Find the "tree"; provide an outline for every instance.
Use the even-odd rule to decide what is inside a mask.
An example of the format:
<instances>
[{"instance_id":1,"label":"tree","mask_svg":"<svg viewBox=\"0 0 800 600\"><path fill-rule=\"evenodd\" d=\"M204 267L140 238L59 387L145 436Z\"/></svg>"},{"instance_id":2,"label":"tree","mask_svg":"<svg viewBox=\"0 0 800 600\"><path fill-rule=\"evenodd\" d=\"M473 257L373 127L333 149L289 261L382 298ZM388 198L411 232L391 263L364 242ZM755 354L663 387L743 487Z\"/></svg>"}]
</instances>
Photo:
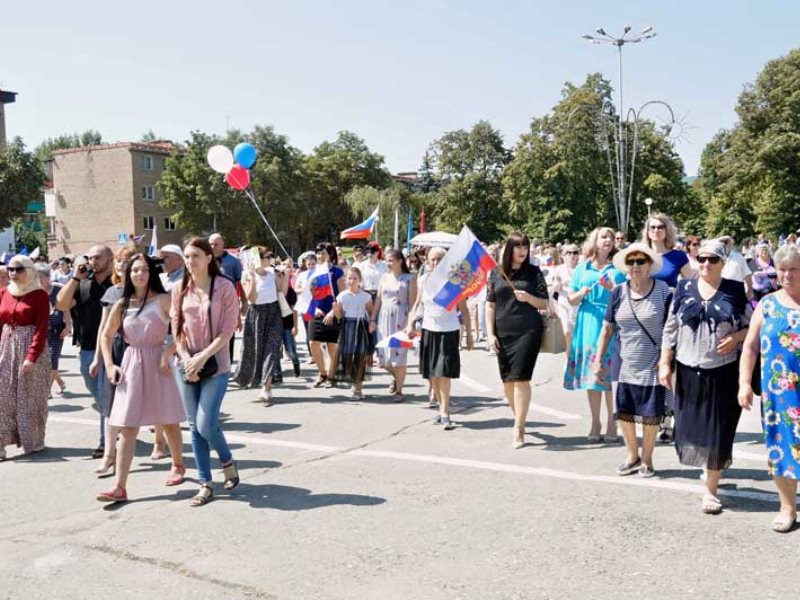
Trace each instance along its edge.
<instances>
[{"instance_id":1,"label":"tree","mask_svg":"<svg viewBox=\"0 0 800 600\"><path fill-rule=\"evenodd\" d=\"M147 143L154 142L163 139L156 135L152 129L147 129L149 130L140 137L140 142Z\"/></svg>"},{"instance_id":2,"label":"tree","mask_svg":"<svg viewBox=\"0 0 800 600\"><path fill-rule=\"evenodd\" d=\"M34 149L35 154L40 161L45 161L49 159L51 154L54 150L89 146L103 144L101 132L89 129L80 134L76 133L70 134L63 134L53 138L49 138L45 140Z\"/></svg>"},{"instance_id":3,"label":"tree","mask_svg":"<svg viewBox=\"0 0 800 600\"><path fill-rule=\"evenodd\" d=\"M765 233L774 239L795 229L800 221L800 49L795 49L786 56L769 62L750 85L740 94L736 110L739 120L732 129L718 133L706 147L701 160L700 189L704 200L708 205L707 230L710 235L733 234L738 239L758 233Z\"/></svg>"},{"instance_id":4,"label":"tree","mask_svg":"<svg viewBox=\"0 0 800 600\"><path fill-rule=\"evenodd\" d=\"M45 176L44 172L40 163L32 152L27 151L24 144L20 138L16 138L9 144L0 150L0 227L8 227L12 220L22 216L26 209L27 203L41 199Z\"/></svg>"},{"instance_id":5,"label":"tree","mask_svg":"<svg viewBox=\"0 0 800 600\"><path fill-rule=\"evenodd\" d=\"M394 233L394 221L395 209L399 215L399 238L404 241L406 236L408 210L410 205L409 201L410 195L406 187L396 182L390 187L382 190L369 186L358 186L352 189L345 197L345 202L355 216L356 223L366 218L379 206L379 219L373 234L373 239L377 238L382 245L393 243Z\"/></svg>"},{"instance_id":6,"label":"tree","mask_svg":"<svg viewBox=\"0 0 800 600\"><path fill-rule=\"evenodd\" d=\"M503 234L506 216L503 204L502 173L511 156L510 152L505 148L501 134L486 121L478 121L470 131L462 130L450 131L432 143L424 160L432 163L435 170L434 181L438 182L439 188L429 194L432 201L431 218L436 227L457 232L466 224L471 228L478 238L491 242Z\"/></svg>"}]
</instances>

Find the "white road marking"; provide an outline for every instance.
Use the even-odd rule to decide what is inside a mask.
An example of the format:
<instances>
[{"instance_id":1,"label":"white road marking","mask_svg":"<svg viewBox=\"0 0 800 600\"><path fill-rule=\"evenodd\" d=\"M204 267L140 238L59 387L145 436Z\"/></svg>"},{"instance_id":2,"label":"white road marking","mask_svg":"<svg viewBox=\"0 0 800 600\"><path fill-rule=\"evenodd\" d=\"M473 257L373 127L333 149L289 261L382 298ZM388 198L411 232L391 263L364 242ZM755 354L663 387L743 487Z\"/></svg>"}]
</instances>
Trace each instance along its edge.
<instances>
[{"instance_id":1,"label":"white road marking","mask_svg":"<svg viewBox=\"0 0 800 600\"><path fill-rule=\"evenodd\" d=\"M349 456L398 460L527 475L593 483L602 483L671 490L697 494L703 494L706 488L701 484L673 482L656 478L640 479L635 476L629 477L589 475L554 469L485 461L400 452L360 449L341 454L343 458ZM345 448L243 435L226 434L227 440L248 444L291 448L329 453L342 452ZM772 492L731 490L719 489L718 495L773 502L777 501L777 494ZM97 426L97 420L58 416L47 419L51 422Z\"/></svg>"},{"instance_id":2,"label":"white road marking","mask_svg":"<svg viewBox=\"0 0 800 600\"><path fill-rule=\"evenodd\" d=\"M486 394L494 394L494 390L491 388L481 383L466 376L462 375L457 380L476 391Z\"/></svg>"}]
</instances>

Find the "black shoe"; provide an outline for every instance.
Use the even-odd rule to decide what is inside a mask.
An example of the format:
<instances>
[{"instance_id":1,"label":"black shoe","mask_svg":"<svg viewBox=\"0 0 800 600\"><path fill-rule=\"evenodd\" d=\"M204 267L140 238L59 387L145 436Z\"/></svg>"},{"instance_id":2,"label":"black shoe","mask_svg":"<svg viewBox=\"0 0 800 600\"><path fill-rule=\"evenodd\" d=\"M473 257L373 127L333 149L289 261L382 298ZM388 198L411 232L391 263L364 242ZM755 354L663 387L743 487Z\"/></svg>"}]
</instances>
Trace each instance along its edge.
<instances>
[{"instance_id":1,"label":"black shoe","mask_svg":"<svg viewBox=\"0 0 800 600\"><path fill-rule=\"evenodd\" d=\"M299 362L295 362L294 364L293 362L294 373L295 377L300 377L301 372L301 368Z\"/></svg>"},{"instance_id":2,"label":"black shoe","mask_svg":"<svg viewBox=\"0 0 800 600\"><path fill-rule=\"evenodd\" d=\"M99 459L103 458L104 454L104 446L99 446L92 452L91 457L93 459Z\"/></svg>"},{"instance_id":3,"label":"black shoe","mask_svg":"<svg viewBox=\"0 0 800 600\"><path fill-rule=\"evenodd\" d=\"M283 377L282 372L281 374L277 374L273 376L272 383L275 384L282 384L283 382Z\"/></svg>"}]
</instances>

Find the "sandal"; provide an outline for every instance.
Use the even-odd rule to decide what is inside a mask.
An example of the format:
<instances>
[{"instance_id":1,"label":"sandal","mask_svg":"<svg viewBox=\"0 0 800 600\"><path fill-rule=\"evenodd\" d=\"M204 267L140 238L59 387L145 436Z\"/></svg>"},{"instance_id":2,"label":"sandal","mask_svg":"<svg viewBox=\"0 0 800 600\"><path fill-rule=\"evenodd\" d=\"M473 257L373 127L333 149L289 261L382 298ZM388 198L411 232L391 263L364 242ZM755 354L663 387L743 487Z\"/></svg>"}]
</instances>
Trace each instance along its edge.
<instances>
[{"instance_id":1,"label":"sandal","mask_svg":"<svg viewBox=\"0 0 800 600\"><path fill-rule=\"evenodd\" d=\"M788 515L780 512L773 520L771 526L772 530L779 533L788 533L793 529L796 522L796 515Z\"/></svg>"},{"instance_id":2,"label":"sandal","mask_svg":"<svg viewBox=\"0 0 800 600\"><path fill-rule=\"evenodd\" d=\"M320 375L314 383L313 386L315 388L319 388L323 386L326 382L327 380L327 376L321 375Z\"/></svg>"},{"instance_id":3,"label":"sandal","mask_svg":"<svg viewBox=\"0 0 800 600\"><path fill-rule=\"evenodd\" d=\"M177 465L173 464L172 468L172 472L165 482L165 486L174 486L181 485L184 481L185 477L186 469L184 465Z\"/></svg>"},{"instance_id":4,"label":"sandal","mask_svg":"<svg viewBox=\"0 0 800 600\"><path fill-rule=\"evenodd\" d=\"M707 492L703 497L702 504L702 512L706 514L712 515L716 515L722 513L722 504L719 498Z\"/></svg>"},{"instance_id":5,"label":"sandal","mask_svg":"<svg viewBox=\"0 0 800 600\"><path fill-rule=\"evenodd\" d=\"M435 395L435 394L432 389L429 395L428 408L438 408L439 402Z\"/></svg>"},{"instance_id":6,"label":"sandal","mask_svg":"<svg viewBox=\"0 0 800 600\"><path fill-rule=\"evenodd\" d=\"M393 396L397 394L397 384L396 380L393 379L389 386L388 391L389 395Z\"/></svg>"},{"instance_id":7,"label":"sandal","mask_svg":"<svg viewBox=\"0 0 800 600\"><path fill-rule=\"evenodd\" d=\"M398 392L396 392L393 396L393 402L396 403L400 403L404 402L404 398L402 394Z\"/></svg>"},{"instance_id":8,"label":"sandal","mask_svg":"<svg viewBox=\"0 0 800 600\"><path fill-rule=\"evenodd\" d=\"M115 456L103 458L103 461L99 467L95 469L95 473L99 478L115 474Z\"/></svg>"},{"instance_id":9,"label":"sandal","mask_svg":"<svg viewBox=\"0 0 800 600\"><path fill-rule=\"evenodd\" d=\"M199 507L204 505L208 503L213 497L213 492L212 488L210 484L202 484L198 492L190 501L190 507Z\"/></svg>"},{"instance_id":10,"label":"sandal","mask_svg":"<svg viewBox=\"0 0 800 600\"><path fill-rule=\"evenodd\" d=\"M154 448L150 456L150 460L161 460L169 456L165 449L158 447L154 446Z\"/></svg>"},{"instance_id":11,"label":"sandal","mask_svg":"<svg viewBox=\"0 0 800 600\"><path fill-rule=\"evenodd\" d=\"M230 491L234 489L240 482L239 474L236 462L232 460L229 464L223 466L223 474L225 478L224 485L224 490Z\"/></svg>"},{"instance_id":12,"label":"sandal","mask_svg":"<svg viewBox=\"0 0 800 600\"><path fill-rule=\"evenodd\" d=\"M117 486L110 490L100 493L96 496L96 500L100 502L109 503L125 502L128 500L126 490L120 486Z\"/></svg>"},{"instance_id":13,"label":"sandal","mask_svg":"<svg viewBox=\"0 0 800 600\"><path fill-rule=\"evenodd\" d=\"M105 449L103 445L99 446L92 452L91 457L93 459L99 459L103 458L105 454Z\"/></svg>"},{"instance_id":14,"label":"sandal","mask_svg":"<svg viewBox=\"0 0 800 600\"><path fill-rule=\"evenodd\" d=\"M637 458L636 462L630 463L626 461L622 463L617 467L616 471L617 475L621 476L625 476L630 475L637 472L642 465L641 459Z\"/></svg>"},{"instance_id":15,"label":"sandal","mask_svg":"<svg viewBox=\"0 0 800 600\"><path fill-rule=\"evenodd\" d=\"M659 441L666 444L671 443L674 439L673 428L671 427L662 426L658 435Z\"/></svg>"}]
</instances>

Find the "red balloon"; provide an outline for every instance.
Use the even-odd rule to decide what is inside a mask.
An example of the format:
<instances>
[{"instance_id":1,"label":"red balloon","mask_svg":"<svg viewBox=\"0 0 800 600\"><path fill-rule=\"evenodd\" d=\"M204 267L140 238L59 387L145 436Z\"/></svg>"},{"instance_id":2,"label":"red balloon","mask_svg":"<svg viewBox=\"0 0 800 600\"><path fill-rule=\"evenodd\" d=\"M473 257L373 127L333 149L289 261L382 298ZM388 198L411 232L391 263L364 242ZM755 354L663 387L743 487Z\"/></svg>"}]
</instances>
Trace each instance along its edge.
<instances>
[{"instance_id":1,"label":"red balloon","mask_svg":"<svg viewBox=\"0 0 800 600\"><path fill-rule=\"evenodd\" d=\"M234 189L239 190L244 190L250 185L250 174L248 170L237 164L232 167L225 177L225 181Z\"/></svg>"}]
</instances>

